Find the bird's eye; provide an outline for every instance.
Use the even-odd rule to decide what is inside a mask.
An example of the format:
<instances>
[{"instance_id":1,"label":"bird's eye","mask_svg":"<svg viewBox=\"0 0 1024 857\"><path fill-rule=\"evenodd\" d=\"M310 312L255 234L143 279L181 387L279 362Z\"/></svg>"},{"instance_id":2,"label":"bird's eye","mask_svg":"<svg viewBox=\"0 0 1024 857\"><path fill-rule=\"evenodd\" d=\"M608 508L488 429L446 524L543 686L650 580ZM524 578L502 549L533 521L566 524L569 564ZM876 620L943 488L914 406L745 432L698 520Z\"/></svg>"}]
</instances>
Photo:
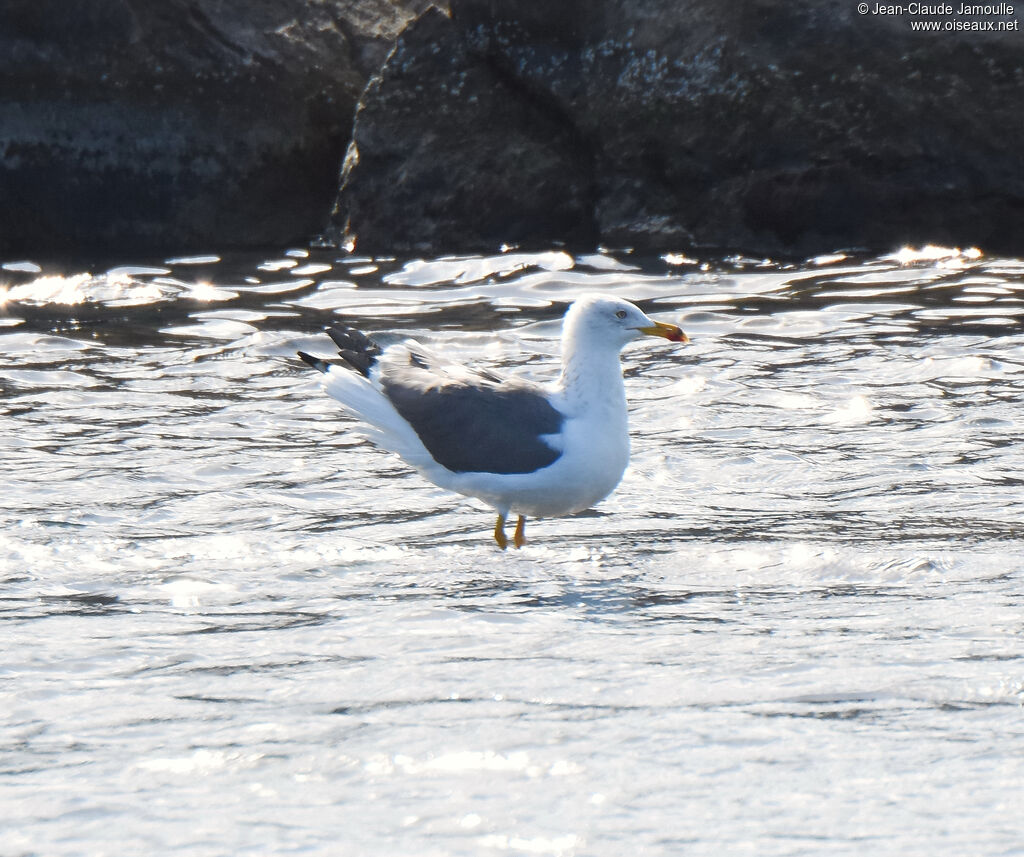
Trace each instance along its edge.
<instances>
[{"instance_id":1,"label":"bird's eye","mask_svg":"<svg viewBox=\"0 0 1024 857\"><path fill-rule=\"evenodd\" d=\"M624 310L620 310L615 313L615 314L617 318L622 319L626 318L627 314L628 313Z\"/></svg>"}]
</instances>

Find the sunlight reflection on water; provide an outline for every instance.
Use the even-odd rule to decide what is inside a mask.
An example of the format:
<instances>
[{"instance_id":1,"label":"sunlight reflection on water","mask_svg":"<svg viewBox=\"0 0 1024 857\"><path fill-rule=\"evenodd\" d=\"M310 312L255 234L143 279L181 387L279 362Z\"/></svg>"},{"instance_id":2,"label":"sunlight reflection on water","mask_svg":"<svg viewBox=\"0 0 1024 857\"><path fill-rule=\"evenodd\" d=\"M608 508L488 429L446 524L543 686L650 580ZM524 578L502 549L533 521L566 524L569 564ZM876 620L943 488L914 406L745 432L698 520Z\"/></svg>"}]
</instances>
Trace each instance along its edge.
<instances>
[{"instance_id":1,"label":"sunlight reflection on water","mask_svg":"<svg viewBox=\"0 0 1024 857\"><path fill-rule=\"evenodd\" d=\"M1024 695L1021 607L1024 446L1020 429L1024 263L929 247L873 259L834 254L804 264L552 253L396 261L298 249L262 258L200 255L94 273L52 271L13 259L0 274L0 448L9 467L0 506L5 656L0 665L0 813L17 821L3 842L10 854L158 853L217 854L714 854L1015 853L1024 834L1014 803L1023 773L1020 710ZM500 556L489 541L489 512L442 492L368 445L293 353L328 349L322 328L340 316L379 335L418 336L455 358L546 379L554 375L559 316L576 293L596 290L617 294L685 327L694 345L676 352L648 342L624 354L633 433L633 465L616 493L589 514L533 523L527 548Z\"/></svg>"}]
</instances>

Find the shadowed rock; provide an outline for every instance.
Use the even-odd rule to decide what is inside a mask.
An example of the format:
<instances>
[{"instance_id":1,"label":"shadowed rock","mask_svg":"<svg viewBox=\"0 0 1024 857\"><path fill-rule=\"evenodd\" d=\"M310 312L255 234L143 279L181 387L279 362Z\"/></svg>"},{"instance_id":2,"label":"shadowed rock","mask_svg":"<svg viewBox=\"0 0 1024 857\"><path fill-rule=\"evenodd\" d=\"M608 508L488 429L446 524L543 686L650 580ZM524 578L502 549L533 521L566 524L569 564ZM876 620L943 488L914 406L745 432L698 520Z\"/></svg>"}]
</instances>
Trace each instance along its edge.
<instances>
[{"instance_id":1,"label":"shadowed rock","mask_svg":"<svg viewBox=\"0 0 1024 857\"><path fill-rule=\"evenodd\" d=\"M382 0L282 0L254 3L243 0L165 0L155 3L109 0L69 3L52 0L6 0L0 12L0 254L49 255L159 252L286 244L306 240L322 228L335 194L337 171L350 136L352 111L366 81L380 66L399 31L423 3L396 4Z\"/></svg>"},{"instance_id":2,"label":"shadowed rock","mask_svg":"<svg viewBox=\"0 0 1024 857\"><path fill-rule=\"evenodd\" d=\"M925 241L978 245L993 251L1020 252L1024 227L1024 177L1019 166L1024 143L1024 33L911 30L911 16L861 15L849 0L750 0L730 5L712 0L597 0L554 3L531 0L451 0L451 18L430 11L406 29L380 76L363 95L335 212L334 224L357 238L361 250L439 252L493 249L501 243L633 246L661 250L701 245L772 254L803 254L850 246L877 249Z\"/></svg>"}]
</instances>

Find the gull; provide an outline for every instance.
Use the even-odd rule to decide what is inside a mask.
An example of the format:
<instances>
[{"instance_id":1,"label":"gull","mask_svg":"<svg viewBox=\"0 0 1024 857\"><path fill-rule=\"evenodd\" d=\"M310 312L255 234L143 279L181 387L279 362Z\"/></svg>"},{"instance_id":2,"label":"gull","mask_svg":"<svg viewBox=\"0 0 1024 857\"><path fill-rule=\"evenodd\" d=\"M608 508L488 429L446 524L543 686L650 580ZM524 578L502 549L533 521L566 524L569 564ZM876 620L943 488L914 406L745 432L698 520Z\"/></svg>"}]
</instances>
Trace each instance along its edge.
<instances>
[{"instance_id":1,"label":"gull","mask_svg":"<svg viewBox=\"0 0 1024 857\"><path fill-rule=\"evenodd\" d=\"M509 546L504 527L511 512L518 516L512 543L519 549L525 542L525 518L567 515L590 508L609 495L619 483L628 464L630 452L627 406L619 353L626 344L645 336L660 337L675 343L690 342L679 326L653 320L633 304L615 297L588 294L573 302L562 321L562 371L556 382L544 385L468 367L447 359L411 339L383 347L353 327L338 325L326 331L338 349L339 360L328 361L300 351L297 356L323 374L323 388L360 422L372 442L396 454L429 481L441 488L481 500L498 513L493 536L500 549Z\"/></svg>"}]
</instances>

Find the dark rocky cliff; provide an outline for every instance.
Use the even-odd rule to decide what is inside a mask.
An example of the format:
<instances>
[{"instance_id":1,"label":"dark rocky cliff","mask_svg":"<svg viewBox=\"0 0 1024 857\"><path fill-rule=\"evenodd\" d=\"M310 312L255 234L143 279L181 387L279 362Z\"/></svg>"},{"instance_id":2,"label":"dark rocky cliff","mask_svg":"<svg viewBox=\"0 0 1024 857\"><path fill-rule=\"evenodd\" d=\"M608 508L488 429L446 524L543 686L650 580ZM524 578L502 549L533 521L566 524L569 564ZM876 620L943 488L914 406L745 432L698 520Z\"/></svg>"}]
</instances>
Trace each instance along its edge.
<instances>
[{"instance_id":1,"label":"dark rocky cliff","mask_svg":"<svg viewBox=\"0 0 1024 857\"><path fill-rule=\"evenodd\" d=\"M912 31L911 16L861 14L850 0L690 0L577 0L555 4L524 0L451 0L451 19L431 12L406 30L382 74L362 98L335 218L367 250L485 250L503 241L546 246L551 241L660 249L708 246L772 254L800 254L851 246L875 249L926 241L979 245L991 250L1024 253L1024 32ZM971 19L1014 22L1011 15Z\"/></svg>"},{"instance_id":2,"label":"dark rocky cliff","mask_svg":"<svg viewBox=\"0 0 1024 857\"><path fill-rule=\"evenodd\" d=\"M0 252L5 254L136 253L286 244L307 239L322 229L336 191L337 171L350 136L353 109L367 80L377 70L418 4L370 0L163 0L153 3L136 0L6 0L0 7Z\"/></svg>"},{"instance_id":3,"label":"dark rocky cliff","mask_svg":"<svg viewBox=\"0 0 1024 857\"><path fill-rule=\"evenodd\" d=\"M877 249L925 241L978 245L988 250L1021 254L1024 225L1024 33L911 30L912 16L861 14L850 0L561 0L450 0L450 11L427 10L427 0L166 0L159 4L130 0L8 0L0 15L0 254L24 254L180 252L301 243L321 233L354 236L361 251L390 253L492 251L502 244L634 247L655 250L707 247L796 255L850 246ZM972 19L1013 22L1012 15Z\"/></svg>"}]
</instances>

